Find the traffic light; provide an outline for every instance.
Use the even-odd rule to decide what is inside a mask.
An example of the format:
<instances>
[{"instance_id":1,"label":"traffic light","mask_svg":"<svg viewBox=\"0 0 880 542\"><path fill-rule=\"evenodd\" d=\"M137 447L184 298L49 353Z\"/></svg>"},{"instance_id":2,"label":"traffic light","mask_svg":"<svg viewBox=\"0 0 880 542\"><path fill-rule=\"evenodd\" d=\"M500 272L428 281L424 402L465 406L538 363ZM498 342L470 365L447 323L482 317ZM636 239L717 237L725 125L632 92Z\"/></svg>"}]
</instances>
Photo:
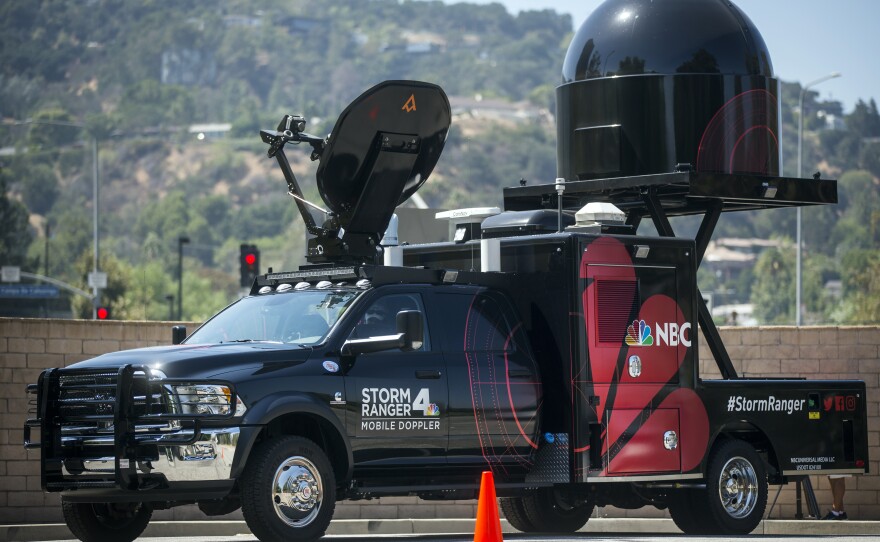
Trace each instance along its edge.
<instances>
[{"instance_id":1,"label":"traffic light","mask_svg":"<svg viewBox=\"0 0 880 542\"><path fill-rule=\"evenodd\" d=\"M244 244L240 244L240 286L244 288L250 288L259 272L259 265L260 253L256 245Z\"/></svg>"},{"instance_id":2,"label":"traffic light","mask_svg":"<svg viewBox=\"0 0 880 542\"><path fill-rule=\"evenodd\" d=\"M110 319L111 313L109 307L100 306L96 308L96 315L97 319L102 320Z\"/></svg>"}]
</instances>

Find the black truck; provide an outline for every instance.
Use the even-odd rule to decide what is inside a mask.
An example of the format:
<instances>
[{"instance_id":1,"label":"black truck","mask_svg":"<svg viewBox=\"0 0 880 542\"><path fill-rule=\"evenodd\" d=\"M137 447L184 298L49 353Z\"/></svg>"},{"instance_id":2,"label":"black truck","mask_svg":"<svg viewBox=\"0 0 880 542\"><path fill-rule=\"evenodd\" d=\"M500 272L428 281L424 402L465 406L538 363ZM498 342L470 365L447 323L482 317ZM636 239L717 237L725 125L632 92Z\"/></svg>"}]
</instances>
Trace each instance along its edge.
<instances>
[{"instance_id":1,"label":"black truck","mask_svg":"<svg viewBox=\"0 0 880 542\"><path fill-rule=\"evenodd\" d=\"M64 368L47 369L28 390L35 395L35 416L25 424L25 446L39 449L43 489L61 493L64 517L81 541L131 540L141 535L154 510L195 503L210 517L239 509L259 540L315 540L324 534L338 501L413 494L425 499L476 499L481 471L492 470L505 517L522 532L574 532L587 522L595 506L666 508L684 533L746 534L755 528L765 512L769 484L783 484L806 474L862 474L868 471L866 399L864 382L741 378L732 364L695 281L714 226L724 212L836 203L835 181L779 177L777 87L760 34L730 2L625 2L639 13L637 32L619 27L621 1L604 3L578 32L566 57L558 99L558 182L505 188L503 212L470 221L462 210L450 242L382 247L381 239L396 207L426 182L442 152L452 117L446 94L436 85L411 81L386 81L367 91L343 111L328 139L308 135L303 117L285 116L277 129L260 132L281 169L308 229L307 264L295 271L260 274L248 293L190 334L176 326L171 345L111 353ZM318 225L284 153L290 143L306 143L319 164L316 175L327 218ZM640 46L647 54L638 77L595 63L613 49L631 59ZM679 29L673 38L696 41L673 51L685 59L657 54L650 28ZM712 380L699 377L699 327L723 378ZM702 216L695 238L676 237L670 217Z\"/></svg>"}]
</instances>

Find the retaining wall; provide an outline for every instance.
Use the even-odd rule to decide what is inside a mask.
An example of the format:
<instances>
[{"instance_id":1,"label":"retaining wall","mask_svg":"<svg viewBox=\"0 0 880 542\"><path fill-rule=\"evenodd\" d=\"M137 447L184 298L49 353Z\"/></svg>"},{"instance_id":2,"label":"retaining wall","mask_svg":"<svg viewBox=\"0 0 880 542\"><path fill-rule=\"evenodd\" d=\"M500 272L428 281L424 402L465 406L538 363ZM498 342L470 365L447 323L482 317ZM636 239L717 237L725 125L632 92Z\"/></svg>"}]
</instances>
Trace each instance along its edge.
<instances>
[{"instance_id":1,"label":"retaining wall","mask_svg":"<svg viewBox=\"0 0 880 542\"><path fill-rule=\"evenodd\" d=\"M0 523L45 522L61 521L58 494L44 494L40 489L39 450L27 451L22 448L22 426L27 414L26 384L35 382L42 368L64 366L104 353L122 349L169 344L171 322L134 322L0 318ZM878 447L880 443L880 415L878 390L880 371L880 326L852 327L799 327L722 328L721 333L738 373L743 376L802 377L813 379L857 379L866 381L868 397L870 464L871 475L851 478L847 481L846 508L851 519L880 520L880 487ZM448 518L475 517L475 501L426 502L414 497L390 497L371 501L337 504L337 519L402 518ZM771 518L791 519L795 513L794 484L782 488ZM596 510L598 517L667 517L667 512L647 507L635 510L620 510L607 507ZM193 505L155 513L156 519L205 519ZM812 480L821 508L827 509L831 499L825 476L812 476ZM700 371L703 378L717 378L718 372L707 348L701 347ZM777 486L771 486L770 503L776 496ZM240 519L240 511L223 518Z\"/></svg>"}]
</instances>

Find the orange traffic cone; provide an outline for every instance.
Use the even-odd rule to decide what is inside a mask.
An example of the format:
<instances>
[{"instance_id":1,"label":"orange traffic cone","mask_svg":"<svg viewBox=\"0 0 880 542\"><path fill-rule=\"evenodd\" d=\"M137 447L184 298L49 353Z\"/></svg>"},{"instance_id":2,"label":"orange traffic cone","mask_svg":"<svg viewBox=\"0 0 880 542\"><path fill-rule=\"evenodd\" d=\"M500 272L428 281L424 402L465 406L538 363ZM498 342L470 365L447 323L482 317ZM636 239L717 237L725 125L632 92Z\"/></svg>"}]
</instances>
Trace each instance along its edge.
<instances>
[{"instance_id":1,"label":"orange traffic cone","mask_svg":"<svg viewBox=\"0 0 880 542\"><path fill-rule=\"evenodd\" d=\"M492 472L485 470L482 474L480 491L474 537L474 542L503 542L500 520L493 477Z\"/></svg>"}]
</instances>

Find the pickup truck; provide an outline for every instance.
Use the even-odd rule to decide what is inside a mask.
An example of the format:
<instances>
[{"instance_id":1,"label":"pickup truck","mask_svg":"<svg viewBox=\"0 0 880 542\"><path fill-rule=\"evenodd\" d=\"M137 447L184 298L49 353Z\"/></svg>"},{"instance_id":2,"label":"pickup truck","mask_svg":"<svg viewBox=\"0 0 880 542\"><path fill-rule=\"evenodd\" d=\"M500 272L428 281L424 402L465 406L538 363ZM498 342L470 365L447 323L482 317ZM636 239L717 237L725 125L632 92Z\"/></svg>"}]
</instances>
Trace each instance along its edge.
<instances>
[{"instance_id":1,"label":"pickup truck","mask_svg":"<svg viewBox=\"0 0 880 542\"><path fill-rule=\"evenodd\" d=\"M766 509L768 488L807 474L863 474L868 472L866 397L864 382L741 378L736 372L697 285L697 271L721 213L836 203L836 181L780 177L774 145L778 124L772 104L778 84L759 61L738 74L661 71L630 77L589 72L596 49L611 34L639 40L651 35L620 30L587 39L600 22L614 29L615 0L608 1L577 32L565 64L566 82L557 89L560 145L557 182L504 188L504 212L452 211L449 242L395 246L381 241L396 207L423 186L443 151L453 113L441 87L413 80L377 84L348 106L327 139L307 134L305 118L286 114L277 128L260 132L281 169L308 231L306 264L296 271L259 274L247 294L189 334L178 325L170 345L111 353L64 368L47 369L28 390L35 395L35 415L25 425L24 446L39 449L43 489L61 493L64 516L72 532L83 541L128 541L141 535L155 510L195 503L210 517L241 509L249 528L261 541L318 540L328 527L337 501L407 494L429 499L476 499L482 471L493 471L501 508L510 524L521 531L567 533L584 526L595 506L665 508L684 533L748 534L758 525ZM695 28L719 28L719 40L705 42L710 49L745 34L761 49L760 35L731 3L670 1L641 6L638 25L659 21L663 30L691 21L681 35L705 39ZM318 225L285 156L285 144L309 144L327 220ZM702 216L695 237L676 237L670 217ZM702 379L698 362L701 347L709 347L722 378ZM732 21L750 32L721 32ZM704 9L713 10L719 25L707 24Z\"/></svg>"}]
</instances>

